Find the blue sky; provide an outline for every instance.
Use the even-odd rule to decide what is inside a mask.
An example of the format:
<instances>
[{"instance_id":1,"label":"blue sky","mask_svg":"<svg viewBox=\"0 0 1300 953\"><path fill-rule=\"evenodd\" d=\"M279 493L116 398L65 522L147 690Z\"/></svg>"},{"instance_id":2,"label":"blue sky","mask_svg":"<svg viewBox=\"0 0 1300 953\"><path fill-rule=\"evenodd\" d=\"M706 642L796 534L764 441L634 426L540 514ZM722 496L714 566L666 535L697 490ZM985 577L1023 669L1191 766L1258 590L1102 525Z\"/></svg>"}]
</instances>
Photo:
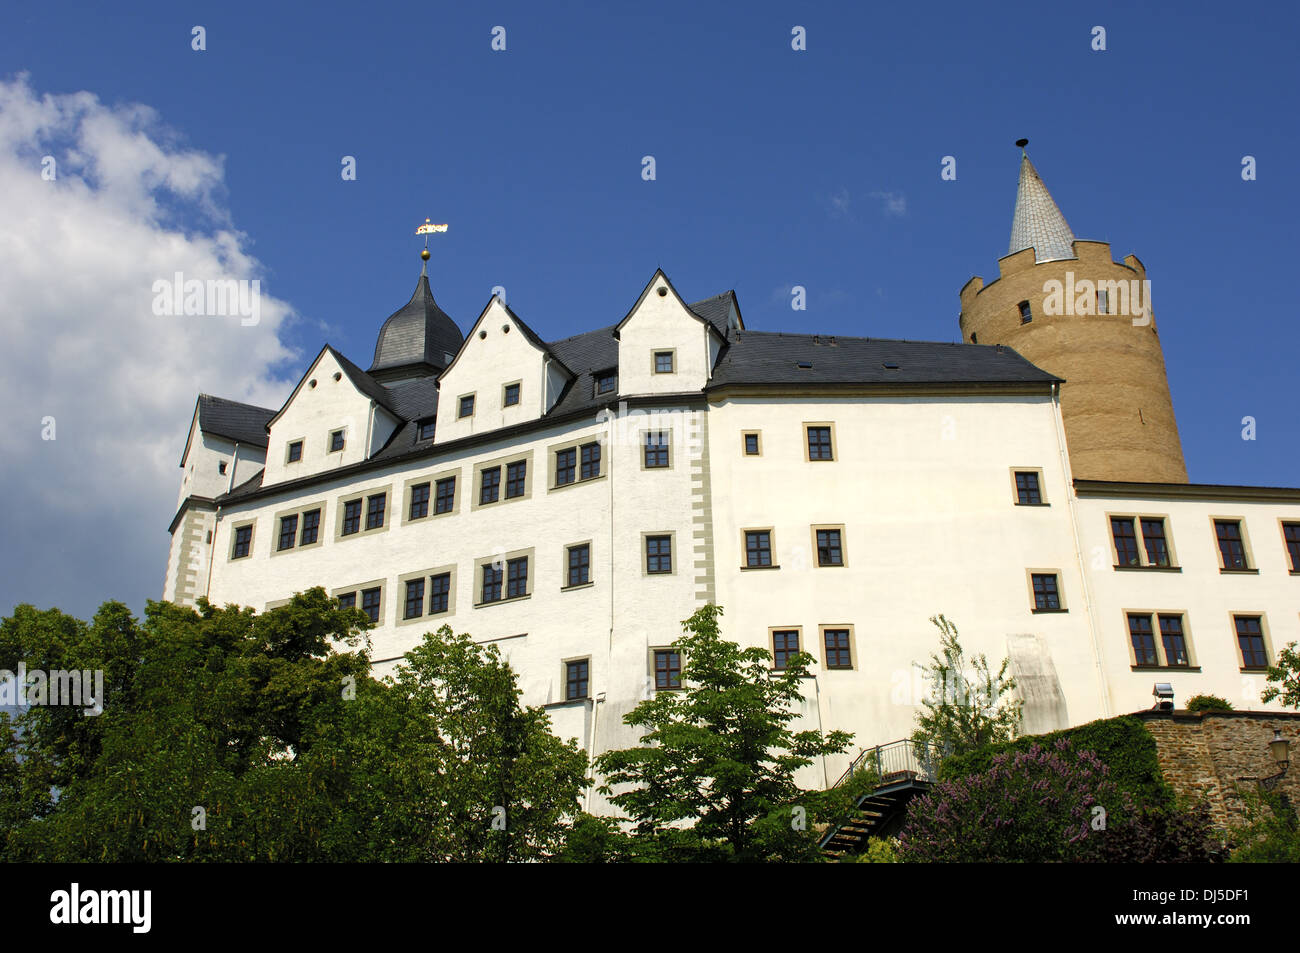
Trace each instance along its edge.
<instances>
[{"instance_id":1,"label":"blue sky","mask_svg":"<svg viewBox=\"0 0 1300 953\"><path fill-rule=\"evenodd\" d=\"M58 544L34 548L1 568L0 611L27 600L84 614L114 595L137 608L160 591L184 433L198 389L240 398L286 392L325 338L366 367L380 322L408 298L420 269L414 228L428 216L451 227L432 241L431 281L440 304L466 328L501 284L514 310L548 339L619 321L658 265L689 301L735 288L749 327L956 341L959 289L973 273L992 280L1009 238L1020 136L1078 238L1110 240L1116 258L1135 252L1147 266L1190 476L1193 482L1296 485L1295 318L1290 289L1298 240L1296 8L1218 4L930 4L658 3L626 8L579 4L319 3L304 5L222 3L10 5L0 32L0 80L22 73L36 97L90 92L106 110L142 103L158 113L148 134L165 148L218 157L216 183L199 200L159 195L158 231L193 242L229 227L287 314L270 331L285 348L258 363L259 380L224 383L222 364L179 367L161 352L153 366L186 382L190 398L152 409L170 460L160 500L147 479L116 486L113 468L87 485L112 487L114 506L92 517L110 536L123 513L154 521L125 560L88 541L87 574L70 593ZM30 515L31 532L87 525L51 499ZM113 234L82 236L70 268L89 267L116 242ZM61 430L58 467L75 467L76 438L75 415ZM45 400L56 404L76 383L53 376ZM789 286L808 288L808 311L791 312ZM957 181L940 181L940 158L957 157ZM1257 157L1258 181L1241 181L1242 156ZM1092 26L1107 28L1107 51L1090 49ZM340 178L342 156L357 157L357 181ZM1240 439L1244 415L1258 419L1257 440ZM793 26L807 28L807 51L791 50ZM206 51L190 49L193 25L206 27ZM657 180L641 179L642 156L655 156ZM506 51L491 50L493 26L506 27ZM51 338L80 333L72 319L49 331ZM135 408L122 406L121 427L130 428ZM89 305L76 321L101 321Z\"/></svg>"}]
</instances>

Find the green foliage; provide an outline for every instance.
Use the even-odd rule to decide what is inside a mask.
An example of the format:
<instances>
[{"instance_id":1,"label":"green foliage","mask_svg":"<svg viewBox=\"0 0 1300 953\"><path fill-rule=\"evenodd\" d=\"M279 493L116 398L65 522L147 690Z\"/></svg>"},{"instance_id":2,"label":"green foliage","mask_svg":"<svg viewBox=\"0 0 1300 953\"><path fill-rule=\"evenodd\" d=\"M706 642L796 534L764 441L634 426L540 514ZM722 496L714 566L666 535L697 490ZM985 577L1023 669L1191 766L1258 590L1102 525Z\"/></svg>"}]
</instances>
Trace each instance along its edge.
<instances>
[{"instance_id":1,"label":"green foliage","mask_svg":"<svg viewBox=\"0 0 1300 953\"><path fill-rule=\"evenodd\" d=\"M1300 653L1297 649L1297 642L1291 642L1280 651L1275 662L1267 668L1266 677L1267 685L1261 693L1261 700L1267 702L1279 697L1284 706L1300 709Z\"/></svg>"},{"instance_id":2,"label":"green foliage","mask_svg":"<svg viewBox=\"0 0 1300 953\"><path fill-rule=\"evenodd\" d=\"M71 707L33 706L10 723L0 718L0 859L123 861L513 860L542 857L559 847L564 819L575 814L587 763L582 751L551 736L544 712L520 708L514 675L498 654L444 628L408 655L395 682L378 682L369 675L367 616L356 609L342 609L318 587L265 614L201 602L197 611L152 601L141 625L118 603L106 603L89 625L54 610L42 612L24 604L0 624L0 668L105 670L104 707L98 718ZM504 830L492 827L497 806L504 807ZM204 824L195 823L195 807L205 810Z\"/></svg>"},{"instance_id":3,"label":"green foliage","mask_svg":"<svg viewBox=\"0 0 1300 953\"><path fill-rule=\"evenodd\" d=\"M844 862L865 863L901 863L896 841L890 838L873 837L868 839L867 847L858 854L844 858Z\"/></svg>"},{"instance_id":4,"label":"green foliage","mask_svg":"<svg viewBox=\"0 0 1300 953\"><path fill-rule=\"evenodd\" d=\"M857 791L852 784L823 793L800 790L793 775L824 755L845 751L852 736L845 732L794 731L791 727L803 702L803 686L811 656L799 652L788 659L786 670L773 671L769 652L757 647L745 649L720 637L717 606L706 605L682 624L686 633L675 645L683 653L682 691L661 691L625 716L624 722L646 730L638 747L608 752L597 758L596 769L606 777L602 792L631 817L639 855L645 859L762 861L818 859L816 825L847 816Z\"/></svg>"},{"instance_id":5,"label":"green foliage","mask_svg":"<svg viewBox=\"0 0 1300 953\"><path fill-rule=\"evenodd\" d=\"M1065 739L1077 750L1091 751L1107 766L1109 778L1121 792L1129 794L1136 804L1162 808L1172 807L1174 800L1173 791L1164 778L1159 765L1155 741L1139 719L1129 716L1095 721L1073 728L1038 736L1025 736L1010 742L985 747L945 759L939 767L939 780L952 780L989 770L995 757L1000 754L1023 751L1034 745L1052 749L1058 740Z\"/></svg>"},{"instance_id":6,"label":"green foliage","mask_svg":"<svg viewBox=\"0 0 1300 953\"><path fill-rule=\"evenodd\" d=\"M1235 863L1300 863L1300 827L1294 806L1280 793L1247 788L1242 791L1246 818L1231 828L1230 837L1235 847L1228 859Z\"/></svg>"},{"instance_id":7,"label":"green foliage","mask_svg":"<svg viewBox=\"0 0 1300 953\"><path fill-rule=\"evenodd\" d=\"M1233 711L1233 707L1229 702L1219 696L1208 694L1200 694L1189 698L1186 704L1186 710L1190 712L1211 711Z\"/></svg>"},{"instance_id":8,"label":"green foliage","mask_svg":"<svg viewBox=\"0 0 1300 953\"><path fill-rule=\"evenodd\" d=\"M940 654L931 654L931 664L924 669L933 687L932 697L923 700L923 711L917 713L917 726L912 736L920 758L922 746L929 744L945 755L966 752L987 744L1009 741L1017 735L1023 703L1011 694L1016 686L1015 679L1007 676L1009 661L1004 659L995 675L983 653L967 658L960 644L956 625L941 614L929 619L940 630Z\"/></svg>"}]
</instances>

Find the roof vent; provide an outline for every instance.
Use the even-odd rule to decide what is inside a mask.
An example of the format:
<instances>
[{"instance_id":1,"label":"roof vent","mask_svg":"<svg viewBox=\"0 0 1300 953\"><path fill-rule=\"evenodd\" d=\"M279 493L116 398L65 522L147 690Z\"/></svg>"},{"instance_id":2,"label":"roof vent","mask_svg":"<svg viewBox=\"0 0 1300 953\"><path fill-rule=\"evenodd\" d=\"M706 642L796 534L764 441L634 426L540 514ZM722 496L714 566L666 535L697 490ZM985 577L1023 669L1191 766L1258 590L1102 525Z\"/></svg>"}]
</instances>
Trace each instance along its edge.
<instances>
[{"instance_id":1,"label":"roof vent","mask_svg":"<svg viewBox=\"0 0 1300 953\"><path fill-rule=\"evenodd\" d=\"M832 335L829 339L829 346L837 346L836 336Z\"/></svg>"},{"instance_id":2,"label":"roof vent","mask_svg":"<svg viewBox=\"0 0 1300 953\"><path fill-rule=\"evenodd\" d=\"M899 369L899 364L891 361L882 362L885 369L895 370Z\"/></svg>"},{"instance_id":3,"label":"roof vent","mask_svg":"<svg viewBox=\"0 0 1300 953\"><path fill-rule=\"evenodd\" d=\"M798 367L802 369L811 369L813 366L811 362L802 361L798 363Z\"/></svg>"},{"instance_id":4,"label":"roof vent","mask_svg":"<svg viewBox=\"0 0 1300 953\"><path fill-rule=\"evenodd\" d=\"M814 345L818 345L821 343L820 339L820 335L813 335L813 341Z\"/></svg>"}]
</instances>

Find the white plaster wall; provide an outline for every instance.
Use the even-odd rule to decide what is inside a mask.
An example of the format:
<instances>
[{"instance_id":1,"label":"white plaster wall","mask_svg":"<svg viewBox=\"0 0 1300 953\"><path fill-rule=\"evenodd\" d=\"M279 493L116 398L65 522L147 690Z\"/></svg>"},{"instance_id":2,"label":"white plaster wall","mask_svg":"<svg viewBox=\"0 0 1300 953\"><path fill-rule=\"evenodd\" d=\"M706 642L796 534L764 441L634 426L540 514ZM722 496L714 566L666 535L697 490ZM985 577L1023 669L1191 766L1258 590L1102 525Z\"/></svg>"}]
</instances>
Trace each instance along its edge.
<instances>
[{"instance_id":1,"label":"white plaster wall","mask_svg":"<svg viewBox=\"0 0 1300 953\"><path fill-rule=\"evenodd\" d=\"M619 330L619 392L621 396L688 392L703 389L711 373L711 351L707 340L708 326L703 320L689 312L662 276L658 276L634 312ZM653 372L653 355L656 350L676 350L675 373L657 374ZM660 288L668 293L660 296Z\"/></svg>"}]
</instances>

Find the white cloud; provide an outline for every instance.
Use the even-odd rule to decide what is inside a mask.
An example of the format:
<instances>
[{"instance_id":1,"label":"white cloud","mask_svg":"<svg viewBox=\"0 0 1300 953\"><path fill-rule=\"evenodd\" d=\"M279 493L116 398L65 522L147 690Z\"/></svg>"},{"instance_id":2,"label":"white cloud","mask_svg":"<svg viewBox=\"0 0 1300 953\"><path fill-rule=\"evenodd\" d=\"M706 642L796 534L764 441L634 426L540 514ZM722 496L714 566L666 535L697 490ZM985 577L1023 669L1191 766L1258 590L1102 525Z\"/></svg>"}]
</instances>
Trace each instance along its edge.
<instances>
[{"instance_id":1,"label":"white cloud","mask_svg":"<svg viewBox=\"0 0 1300 953\"><path fill-rule=\"evenodd\" d=\"M235 229L225 208L223 158L187 148L151 108L139 105L105 106L93 94L39 95L21 75L0 83L0 353L0 496L6 504L5 546L0 548L0 613L25 600L85 615L106 598L118 598L139 609L145 597L160 597L165 566L167 535L180 478L178 463L195 398L200 390L277 408L291 385L285 360L293 356L278 335L293 312L287 303L262 294L259 325L243 327L239 317L160 317L152 314L153 282L180 273L199 280L265 278L263 266L246 251L247 237ZM57 440L42 441L42 420L55 417ZM57 179L42 179L42 158L56 159Z\"/></svg>"},{"instance_id":2,"label":"white cloud","mask_svg":"<svg viewBox=\"0 0 1300 953\"><path fill-rule=\"evenodd\" d=\"M888 191L874 191L869 193L869 197L882 200L884 214L887 216L902 217L906 215L906 198L903 193Z\"/></svg>"}]
</instances>

